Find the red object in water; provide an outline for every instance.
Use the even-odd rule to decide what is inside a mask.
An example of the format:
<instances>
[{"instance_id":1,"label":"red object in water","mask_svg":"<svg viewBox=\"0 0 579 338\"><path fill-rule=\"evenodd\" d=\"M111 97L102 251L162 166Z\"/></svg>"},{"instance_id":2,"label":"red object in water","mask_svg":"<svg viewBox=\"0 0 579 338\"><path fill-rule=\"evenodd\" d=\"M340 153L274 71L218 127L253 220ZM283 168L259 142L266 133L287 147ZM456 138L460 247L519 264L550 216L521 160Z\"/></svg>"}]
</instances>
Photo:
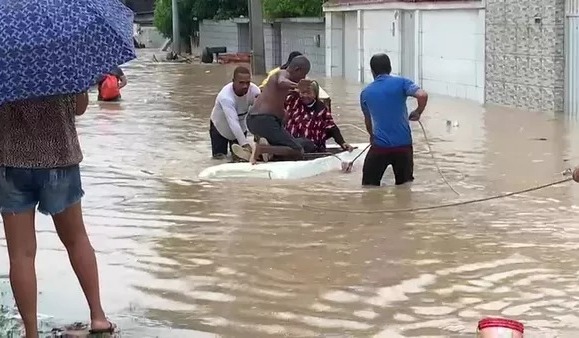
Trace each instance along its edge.
<instances>
[{"instance_id":1,"label":"red object in water","mask_svg":"<svg viewBox=\"0 0 579 338\"><path fill-rule=\"evenodd\" d=\"M117 99L120 95L120 90L118 81L117 77L113 75L107 74L102 82L99 87L99 95L101 99L106 101L113 100Z\"/></svg>"},{"instance_id":2,"label":"red object in water","mask_svg":"<svg viewBox=\"0 0 579 338\"><path fill-rule=\"evenodd\" d=\"M478 326L478 330L482 330L486 328L507 328L524 334L524 325L518 321L502 318L495 318L489 317L483 319L479 321Z\"/></svg>"}]
</instances>

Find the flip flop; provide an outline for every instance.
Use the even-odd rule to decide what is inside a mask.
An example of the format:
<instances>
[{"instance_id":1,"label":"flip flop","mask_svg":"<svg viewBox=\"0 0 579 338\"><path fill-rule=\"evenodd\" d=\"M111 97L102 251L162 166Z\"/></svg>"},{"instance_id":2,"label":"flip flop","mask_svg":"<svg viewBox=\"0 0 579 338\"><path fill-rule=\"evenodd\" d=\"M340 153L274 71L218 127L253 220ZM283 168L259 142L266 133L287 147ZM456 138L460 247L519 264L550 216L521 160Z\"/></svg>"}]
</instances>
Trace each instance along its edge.
<instances>
[{"instance_id":1,"label":"flip flop","mask_svg":"<svg viewBox=\"0 0 579 338\"><path fill-rule=\"evenodd\" d=\"M108 328L96 329L91 329L89 330L89 334L112 334L116 332L117 326L113 323L109 321L109 326Z\"/></svg>"}]
</instances>

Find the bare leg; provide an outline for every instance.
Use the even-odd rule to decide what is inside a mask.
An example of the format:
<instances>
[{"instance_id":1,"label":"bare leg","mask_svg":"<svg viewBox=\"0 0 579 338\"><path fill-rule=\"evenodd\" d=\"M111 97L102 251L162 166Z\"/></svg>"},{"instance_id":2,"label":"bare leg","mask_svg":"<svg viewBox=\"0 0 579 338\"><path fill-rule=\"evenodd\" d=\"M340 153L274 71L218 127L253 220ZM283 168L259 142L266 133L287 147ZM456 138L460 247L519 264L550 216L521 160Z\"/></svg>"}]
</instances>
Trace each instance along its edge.
<instances>
[{"instance_id":1,"label":"bare leg","mask_svg":"<svg viewBox=\"0 0 579 338\"><path fill-rule=\"evenodd\" d=\"M98 270L96 258L94 250L87 235L83 219L81 206L80 202L53 217L57 233L60 239L66 248L73 269L79 281L88 303L90 311L91 321L91 329L105 329L110 326L101 304Z\"/></svg>"},{"instance_id":2,"label":"bare leg","mask_svg":"<svg viewBox=\"0 0 579 338\"><path fill-rule=\"evenodd\" d=\"M16 304L24 324L26 338L38 338L37 313L37 284L35 268L35 259L37 247L35 231L35 208L18 214L2 214L4 225L10 264L10 280Z\"/></svg>"},{"instance_id":3,"label":"bare leg","mask_svg":"<svg viewBox=\"0 0 579 338\"><path fill-rule=\"evenodd\" d=\"M284 146L274 146L268 145L256 144L253 150L252 155L250 159L250 163L256 164L258 158L263 154L278 156L288 159L293 160L300 160L303 156L303 151L296 150L292 148Z\"/></svg>"}]
</instances>

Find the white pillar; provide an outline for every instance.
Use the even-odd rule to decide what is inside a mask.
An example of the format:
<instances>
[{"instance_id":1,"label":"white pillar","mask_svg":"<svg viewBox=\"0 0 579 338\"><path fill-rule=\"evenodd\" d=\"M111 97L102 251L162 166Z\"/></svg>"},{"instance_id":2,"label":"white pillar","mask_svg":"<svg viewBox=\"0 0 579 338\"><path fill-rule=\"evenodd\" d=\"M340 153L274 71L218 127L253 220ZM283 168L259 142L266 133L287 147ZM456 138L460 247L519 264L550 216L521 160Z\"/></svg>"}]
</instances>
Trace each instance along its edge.
<instances>
[{"instance_id":1,"label":"white pillar","mask_svg":"<svg viewBox=\"0 0 579 338\"><path fill-rule=\"evenodd\" d=\"M365 71L364 58L365 54L364 49L364 32L363 11L358 9L357 13L357 17L358 49L358 82L365 82L364 75ZM344 46L345 48L348 46Z\"/></svg>"},{"instance_id":2,"label":"white pillar","mask_svg":"<svg viewBox=\"0 0 579 338\"><path fill-rule=\"evenodd\" d=\"M333 30L333 17L332 12L325 12L325 73L326 77L333 77L332 70L333 57L332 52Z\"/></svg>"}]
</instances>

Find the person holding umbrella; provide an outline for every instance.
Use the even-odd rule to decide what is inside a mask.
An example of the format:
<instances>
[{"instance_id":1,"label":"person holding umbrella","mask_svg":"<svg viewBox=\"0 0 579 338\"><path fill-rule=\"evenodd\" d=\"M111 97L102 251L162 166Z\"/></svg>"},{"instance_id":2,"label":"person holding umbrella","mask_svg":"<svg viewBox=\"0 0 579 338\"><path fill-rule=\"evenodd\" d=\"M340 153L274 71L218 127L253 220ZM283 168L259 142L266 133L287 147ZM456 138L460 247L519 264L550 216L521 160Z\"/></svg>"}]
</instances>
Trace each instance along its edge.
<instances>
[{"instance_id":1,"label":"person holding umbrella","mask_svg":"<svg viewBox=\"0 0 579 338\"><path fill-rule=\"evenodd\" d=\"M0 0L0 109L0 211L3 221L10 264L10 280L16 304L24 325L26 338L39 337L37 322L37 283L35 269L36 242L35 229L35 209L52 217L57 233L67 251L71 264L85 295L90 311L90 333L113 333L116 327L107 319L101 303L98 271L96 257L84 225L81 203L83 192L79 164L83 159L74 119L84 113L88 105L88 90L99 75L135 58L132 36L132 12L117 0L55 2L50 0Z\"/></svg>"}]
</instances>

